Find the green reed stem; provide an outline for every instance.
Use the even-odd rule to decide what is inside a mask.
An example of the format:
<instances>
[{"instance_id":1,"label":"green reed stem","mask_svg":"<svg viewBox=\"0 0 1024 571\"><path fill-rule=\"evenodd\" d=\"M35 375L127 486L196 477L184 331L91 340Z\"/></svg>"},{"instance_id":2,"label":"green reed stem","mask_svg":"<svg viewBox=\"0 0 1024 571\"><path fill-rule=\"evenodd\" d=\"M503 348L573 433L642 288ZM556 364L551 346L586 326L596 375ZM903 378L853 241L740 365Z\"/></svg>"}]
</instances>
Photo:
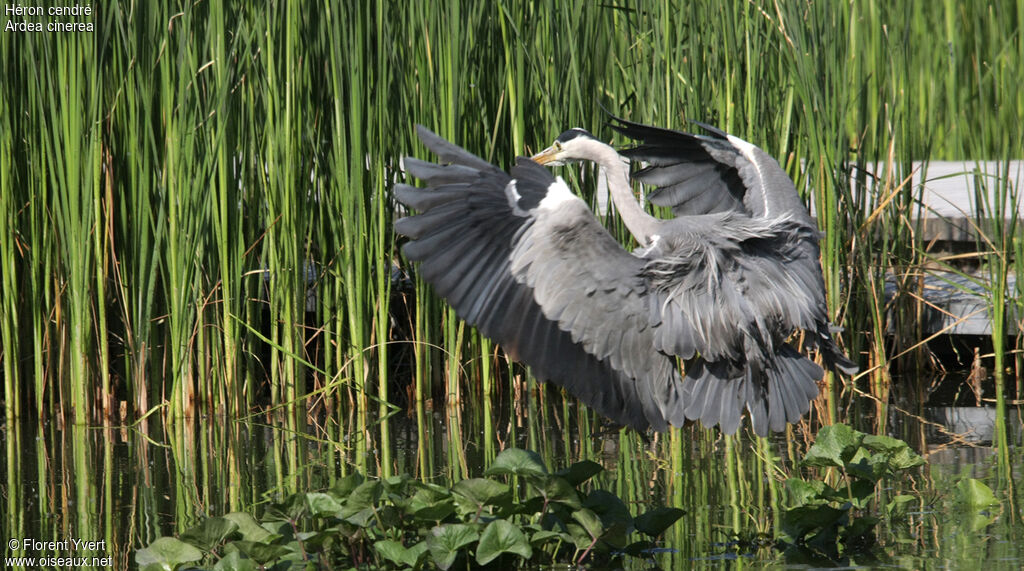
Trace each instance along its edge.
<instances>
[{"instance_id":1,"label":"green reed stem","mask_svg":"<svg viewBox=\"0 0 1024 571\"><path fill-rule=\"evenodd\" d=\"M5 419L17 418L21 415L20 375L19 358L20 352L18 332L19 318L19 267L17 263L17 244L15 240L16 217L20 208L15 202L15 185L12 177L16 171L13 162L12 130L6 92L0 92L0 215L3 229L0 233L0 263L5 268L0 284L2 316L0 320L0 352L7 357L3 359ZM0 51L0 57L8 55Z\"/></svg>"}]
</instances>

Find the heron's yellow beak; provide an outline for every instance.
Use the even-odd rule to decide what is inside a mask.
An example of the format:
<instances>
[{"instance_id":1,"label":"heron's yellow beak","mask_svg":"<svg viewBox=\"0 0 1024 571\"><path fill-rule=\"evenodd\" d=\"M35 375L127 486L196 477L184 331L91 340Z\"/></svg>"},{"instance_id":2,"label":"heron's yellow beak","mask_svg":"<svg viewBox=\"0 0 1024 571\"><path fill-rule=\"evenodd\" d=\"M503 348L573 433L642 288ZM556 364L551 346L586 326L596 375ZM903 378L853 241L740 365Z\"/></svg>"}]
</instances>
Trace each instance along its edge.
<instances>
[{"instance_id":1,"label":"heron's yellow beak","mask_svg":"<svg viewBox=\"0 0 1024 571\"><path fill-rule=\"evenodd\" d=\"M554 145L552 145L536 154L530 158L541 165L560 165L561 163L559 156L561 149Z\"/></svg>"}]
</instances>

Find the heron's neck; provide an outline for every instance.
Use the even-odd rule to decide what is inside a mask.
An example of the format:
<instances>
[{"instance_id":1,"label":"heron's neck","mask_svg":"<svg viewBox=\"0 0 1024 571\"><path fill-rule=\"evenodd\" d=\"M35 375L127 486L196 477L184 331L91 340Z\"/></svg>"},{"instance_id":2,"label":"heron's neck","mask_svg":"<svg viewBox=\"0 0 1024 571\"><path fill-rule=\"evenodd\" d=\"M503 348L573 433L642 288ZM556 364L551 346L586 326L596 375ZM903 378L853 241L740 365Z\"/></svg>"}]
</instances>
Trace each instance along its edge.
<instances>
[{"instance_id":1,"label":"heron's neck","mask_svg":"<svg viewBox=\"0 0 1024 571\"><path fill-rule=\"evenodd\" d=\"M642 247L648 246L657 229L658 220L644 211L634 195L630 186L628 176L629 166L613 148L607 145L602 144L595 149L593 159L603 170L607 179L608 187L617 210L627 228Z\"/></svg>"}]
</instances>

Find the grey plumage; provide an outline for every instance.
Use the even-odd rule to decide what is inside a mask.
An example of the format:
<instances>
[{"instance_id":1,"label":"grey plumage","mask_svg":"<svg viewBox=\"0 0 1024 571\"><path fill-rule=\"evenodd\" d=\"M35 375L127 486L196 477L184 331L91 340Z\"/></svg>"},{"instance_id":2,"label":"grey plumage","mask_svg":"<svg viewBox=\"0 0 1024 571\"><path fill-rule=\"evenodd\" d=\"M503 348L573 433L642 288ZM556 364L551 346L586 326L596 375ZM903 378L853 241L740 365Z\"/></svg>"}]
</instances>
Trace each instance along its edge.
<instances>
[{"instance_id":1,"label":"grey plumage","mask_svg":"<svg viewBox=\"0 0 1024 571\"><path fill-rule=\"evenodd\" d=\"M647 315L642 280L634 274L631 285L620 281L630 271L593 264L564 265L546 255L545 231L559 235L562 244L595 242L592 253L598 257L614 252L638 270L643 264L624 251L588 212L582 201L566 206L583 216L582 224L562 223L537 211L539 203L556 182L550 171L523 157L509 175L419 126L420 139L451 164L426 166L422 161L406 161L407 171L429 183L427 190L402 184L394 187L396 199L422 213L396 221L396 231L413 239L402 248L407 257L419 263L419 273L466 320L500 344L511 357L529 364L539 379L558 383L595 410L617 422L642 429L651 426L661 431L667 428L666 419L682 424L681 377L668 359L652 367L643 362L640 351L625 353L618 350L621 343L637 348L651 344L649 327L624 334L620 329L587 327L588 335L579 335L580 328L593 320L597 305L571 303L575 294L597 300L612 297L624 320L645 324ZM535 298L538 294L551 299L549 308L542 307ZM529 210L516 215L513 205L535 205ZM510 194L513 179L519 199Z\"/></svg>"},{"instance_id":2,"label":"grey plumage","mask_svg":"<svg viewBox=\"0 0 1024 571\"><path fill-rule=\"evenodd\" d=\"M642 143L623 151L623 155L635 162L649 164L633 175L641 182L658 186L647 198L657 205L672 207L674 215L679 216L735 211L754 217L774 217L788 215L813 227L812 221L790 179L772 157L758 147L740 148L735 142L745 143L707 124L692 121L708 131L709 135L698 135L644 125L613 117L610 126L617 131Z\"/></svg>"},{"instance_id":3,"label":"grey plumage","mask_svg":"<svg viewBox=\"0 0 1024 571\"><path fill-rule=\"evenodd\" d=\"M633 199L619 155L581 128L564 132L542 156L549 165L572 159L596 160L606 170L617 209L643 249L635 255L622 248L564 183L534 161L521 156L508 174L419 126L419 137L446 165L406 159L406 171L427 183L426 189L396 184L395 198L420 213L395 222L396 231L413 239L402 248L407 257L419 263L421 275L464 319L501 344L510 356L529 364L538 378L557 383L605 416L638 429L662 430L690 419L734 433L746 409L757 434L782 429L808 411L823 370L785 342L796 329L808 330L829 366L849 373L856 368L835 346L829 334L817 248L818 235L785 174L764 151L712 129L706 138L620 121L616 129L643 142L622 154L649 164L633 176L661 185L661 199L680 216L673 220L657 220L643 212ZM780 188L794 197L771 195L780 174L790 186ZM685 383L676 365L676 357L689 360Z\"/></svg>"}]
</instances>

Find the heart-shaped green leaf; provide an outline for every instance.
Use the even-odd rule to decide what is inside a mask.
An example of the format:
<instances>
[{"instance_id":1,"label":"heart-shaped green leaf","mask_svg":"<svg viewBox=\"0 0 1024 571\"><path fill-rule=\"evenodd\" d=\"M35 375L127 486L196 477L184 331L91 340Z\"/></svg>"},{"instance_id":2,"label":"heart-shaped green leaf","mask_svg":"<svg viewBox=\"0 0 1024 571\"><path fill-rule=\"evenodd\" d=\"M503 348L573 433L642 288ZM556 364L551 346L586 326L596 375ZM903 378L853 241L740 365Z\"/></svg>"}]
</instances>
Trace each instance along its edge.
<instances>
[{"instance_id":1,"label":"heart-shaped green leaf","mask_svg":"<svg viewBox=\"0 0 1024 571\"><path fill-rule=\"evenodd\" d=\"M465 524L446 524L432 529L426 540L426 544L435 565L442 570L447 570L453 565L461 549L477 540L479 536L476 526Z\"/></svg>"},{"instance_id":2,"label":"heart-shaped green leaf","mask_svg":"<svg viewBox=\"0 0 1024 571\"><path fill-rule=\"evenodd\" d=\"M476 552L476 561L481 565L486 565L504 553L513 553L525 559L531 559L533 551L529 541L524 533L517 527L502 518L489 523L481 535Z\"/></svg>"},{"instance_id":3,"label":"heart-shaped green leaf","mask_svg":"<svg viewBox=\"0 0 1024 571\"><path fill-rule=\"evenodd\" d=\"M203 557L203 553L193 545L172 537L161 537L148 546L136 552L135 559L140 568L148 567L173 571L179 564L200 561Z\"/></svg>"},{"instance_id":4,"label":"heart-shaped green leaf","mask_svg":"<svg viewBox=\"0 0 1024 571\"><path fill-rule=\"evenodd\" d=\"M540 455L535 452L514 448L510 448L501 452L484 474L488 476L493 475L513 475L540 478L547 476L548 472Z\"/></svg>"},{"instance_id":5,"label":"heart-shaped green leaf","mask_svg":"<svg viewBox=\"0 0 1024 571\"><path fill-rule=\"evenodd\" d=\"M658 537L686 513L680 508L659 507L643 513L635 519L635 526L637 530L652 537Z\"/></svg>"},{"instance_id":6,"label":"heart-shaped green leaf","mask_svg":"<svg viewBox=\"0 0 1024 571\"><path fill-rule=\"evenodd\" d=\"M238 525L229 519L222 517L212 517L206 519L198 525L188 530L181 534L180 539L195 546L201 550L207 552L211 551L232 533L238 530Z\"/></svg>"}]
</instances>

